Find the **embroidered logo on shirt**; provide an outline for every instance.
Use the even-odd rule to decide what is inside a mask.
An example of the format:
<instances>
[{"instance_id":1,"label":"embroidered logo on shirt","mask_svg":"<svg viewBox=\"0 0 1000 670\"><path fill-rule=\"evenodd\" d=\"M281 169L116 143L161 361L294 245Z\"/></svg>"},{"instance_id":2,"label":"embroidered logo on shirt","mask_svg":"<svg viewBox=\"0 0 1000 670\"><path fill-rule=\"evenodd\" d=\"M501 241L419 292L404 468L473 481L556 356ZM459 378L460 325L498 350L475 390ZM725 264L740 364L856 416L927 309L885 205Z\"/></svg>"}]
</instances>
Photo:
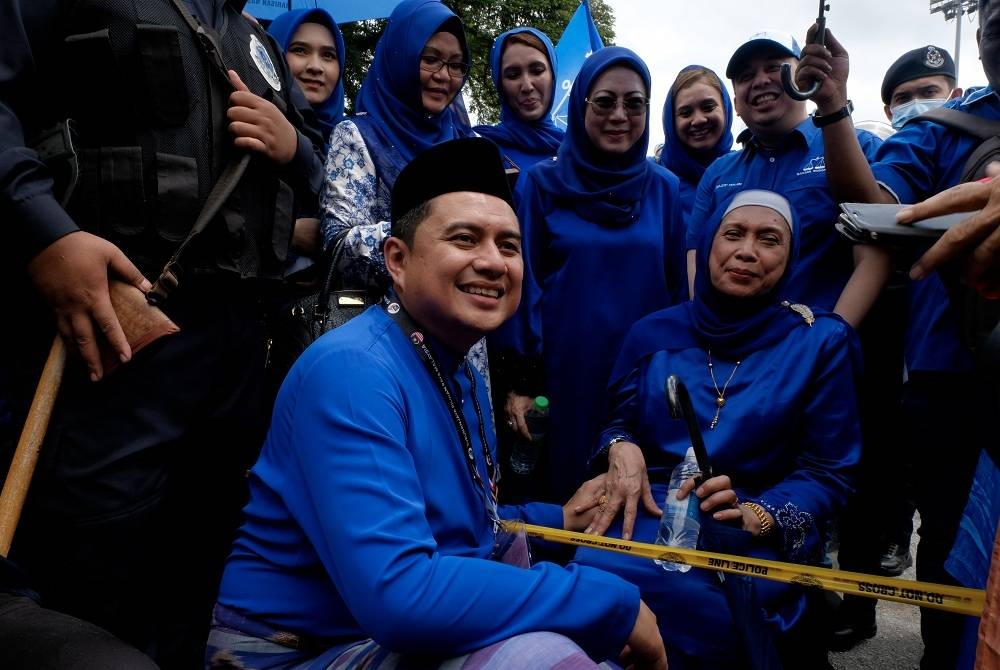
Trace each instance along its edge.
<instances>
[{"instance_id":1,"label":"embroidered logo on shirt","mask_svg":"<svg viewBox=\"0 0 1000 670\"><path fill-rule=\"evenodd\" d=\"M258 39L256 35L251 35L250 40L250 54L253 61L259 71L272 89L278 93L281 89L281 82L277 71L264 44Z\"/></svg>"},{"instance_id":2,"label":"embroidered logo on shirt","mask_svg":"<svg viewBox=\"0 0 1000 670\"><path fill-rule=\"evenodd\" d=\"M796 176L801 176L821 172L825 173L825 159L823 155L812 157L796 174Z\"/></svg>"}]
</instances>

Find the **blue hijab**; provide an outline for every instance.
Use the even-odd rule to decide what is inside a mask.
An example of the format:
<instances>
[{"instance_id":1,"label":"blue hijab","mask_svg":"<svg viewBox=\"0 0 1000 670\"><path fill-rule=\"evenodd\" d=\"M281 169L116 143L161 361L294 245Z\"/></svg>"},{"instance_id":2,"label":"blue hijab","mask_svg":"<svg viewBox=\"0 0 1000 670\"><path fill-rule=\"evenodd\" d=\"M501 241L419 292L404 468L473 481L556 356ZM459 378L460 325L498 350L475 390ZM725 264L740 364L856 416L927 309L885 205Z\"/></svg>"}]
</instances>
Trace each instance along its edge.
<instances>
[{"instance_id":1,"label":"blue hijab","mask_svg":"<svg viewBox=\"0 0 1000 670\"><path fill-rule=\"evenodd\" d=\"M440 114L430 116L423 108L419 75L419 58L427 41L437 32L449 32L457 37L463 53L463 59L468 62L469 54L463 27L458 17L438 0L403 0L392 12L385 30L376 47L372 64L358 94L357 110L365 113L371 123L358 127L364 136L367 127L379 135L380 144L394 149L392 160L398 172L417 155L436 144L468 135L469 131L450 105Z\"/></svg>"},{"instance_id":2,"label":"blue hijab","mask_svg":"<svg viewBox=\"0 0 1000 670\"><path fill-rule=\"evenodd\" d=\"M496 125L481 125L474 128L477 133L496 142L501 148L512 147L525 154L547 157L555 156L566 133L553 122L550 115L555 99L557 76L557 57L555 49L550 40L542 31L528 27L518 27L501 34L494 42L491 53L491 66L494 85L499 95L501 109L500 114L500 123ZM511 35L528 33L538 38L545 46L552 76L552 90L549 103L543 116L535 122L526 122L519 117L514 109L508 105L502 87L502 57L505 42ZM519 166L523 169L528 166Z\"/></svg>"},{"instance_id":3,"label":"blue hijab","mask_svg":"<svg viewBox=\"0 0 1000 670\"><path fill-rule=\"evenodd\" d=\"M696 184L701 178L710 163L717 158L730 152L734 141L731 129L733 120L733 106L725 85L714 71L699 65L689 65L681 70L678 74L697 69L709 71L718 81L725 115L725 131L713 147L705 152L692 153L690 149L682 143L677 135L675 127L674 100L673 85L668 94L663 110L663 126L665 141L659 162L682 179Z\"/></svg>"},{"instance_id":4,"label":"blue hijab","mask_svg":"<svg viewBox=\"0 0 1000 670\"><path fill-rule=\"evenodd\" d=\"M750 298L735 298L722 294L712 285L709 275L709 254L727 207L741 193L750 196L755 191L741 191L718 206L709 220L714 222L698 242L696 261L695 296L693 300L655 313L637 323L629 333L612 375L613 382L630 373L642 358L658 351L674 351L698 347L712 350L731 358L742 358L755 351L770 348L784 339L795 327L808 327L806 320L801 313L784 304L786 286L798 259L800 230L793 209L787 205L792 214L789 255L783 275L767 293ZM816 312L815 318L830 317L840 319L835 314Z\"/></svg>"},{"instance_id":5,"label":"blue hijab","mask_svg":"<svg viewBox=\"0 0 1000 670\"><path fill-rule=\"evenodd\" d=\"M318 123L323 133L324 141L328 141L333 127L343 119L345 106L344 95L344 71L346 50L343 36L337 24L326 10L316 8L292 10L279 15L269 24L268 31L282 48L283 52L287 52L290 42L301 24L308 22L322 25L330 31L334 39L340 68L340 74L337 84L332 93L322 104L312 106Z\"/></svg>"},{"instance_id":6,"label":"blue hijab","mask_svg":"<svg viewBox=\"0 0 1000 670\"><path fill-rule=\"evenodd\" d=\"M639 140L624 154L608 154L594 145L585 128L586 99L596 79L606 70L614 66L625 66L639 74L648 92L651 85L649 70L639 56L627 48L612 45L596 51L585 61L573 85L567 111L567 133L558 151L554 169L534 171L539 188L560 203L568 206L581 218L603 225L628 225L639 218L642 198L655 168L646 158L649 136L649 113L647 108L645 129Z\"/></svg>"}]
</instances>

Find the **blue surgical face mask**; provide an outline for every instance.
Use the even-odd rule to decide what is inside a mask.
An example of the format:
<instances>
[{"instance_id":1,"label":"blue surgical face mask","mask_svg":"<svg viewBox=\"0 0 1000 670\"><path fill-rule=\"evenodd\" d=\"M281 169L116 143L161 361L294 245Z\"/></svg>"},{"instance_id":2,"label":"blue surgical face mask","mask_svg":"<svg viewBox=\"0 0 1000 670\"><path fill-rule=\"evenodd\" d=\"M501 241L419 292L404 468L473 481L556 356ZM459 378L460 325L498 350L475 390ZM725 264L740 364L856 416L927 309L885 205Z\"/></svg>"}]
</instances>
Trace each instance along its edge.
<instances>
[{"instance_id":1,"label":"blue surgical face mask","mask_svg":"<svg viewBox=\"0 0 1000 670\"><path fill-rule=\"evenodd\" d=\"M929 110L943 106L948 101L948 97L944 99L914 99L890 109L892 113L892 120L891 124L894 129L899 130L903 127L904 123L910 119Z\"/></svg>"}]
</instances>

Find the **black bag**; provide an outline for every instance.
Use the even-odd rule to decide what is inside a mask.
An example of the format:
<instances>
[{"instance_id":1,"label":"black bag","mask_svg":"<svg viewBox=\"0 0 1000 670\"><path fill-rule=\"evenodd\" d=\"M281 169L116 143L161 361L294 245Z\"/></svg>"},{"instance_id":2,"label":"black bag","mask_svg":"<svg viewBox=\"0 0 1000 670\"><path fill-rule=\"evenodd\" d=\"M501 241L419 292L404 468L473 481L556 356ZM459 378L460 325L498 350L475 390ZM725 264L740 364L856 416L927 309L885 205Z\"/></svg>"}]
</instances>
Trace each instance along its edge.
<instances>
[{"instance_id":1,"label":"black bag","mask_svg":"<svg viewBox=\"0 0 1000 670\"><path fill-rule=\"evenodd\" d=\"M302 296L285 303L269 321L268 371L276 386L280 384L296 359L308 346L326 332L344 324L381 299L381 295L371 289L349 289L341 287L342 282L337 267L344 252L346 235L335 242L331 253L327 254L320 290Z\"/></svg>"}]
</instances>

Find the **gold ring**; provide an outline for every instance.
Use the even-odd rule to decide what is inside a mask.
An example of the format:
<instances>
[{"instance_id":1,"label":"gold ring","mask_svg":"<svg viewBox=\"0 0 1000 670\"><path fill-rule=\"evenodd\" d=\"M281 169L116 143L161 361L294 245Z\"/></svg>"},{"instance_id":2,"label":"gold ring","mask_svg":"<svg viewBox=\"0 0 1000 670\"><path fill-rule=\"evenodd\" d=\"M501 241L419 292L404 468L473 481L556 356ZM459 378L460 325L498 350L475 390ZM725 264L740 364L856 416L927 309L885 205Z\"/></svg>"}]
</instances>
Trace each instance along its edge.
<instances>
[{"instance_id":1,"label":"gold ring","mask_svg":"<svg viewBox=\"0 0 1000 670\"><path fill-rule=\"evenodd\" d=\"M607 506L608 498L606 494L602 494L599 499L598 504L599 502L599 507L603 508Z\"/></svg>"}]
</instances>

